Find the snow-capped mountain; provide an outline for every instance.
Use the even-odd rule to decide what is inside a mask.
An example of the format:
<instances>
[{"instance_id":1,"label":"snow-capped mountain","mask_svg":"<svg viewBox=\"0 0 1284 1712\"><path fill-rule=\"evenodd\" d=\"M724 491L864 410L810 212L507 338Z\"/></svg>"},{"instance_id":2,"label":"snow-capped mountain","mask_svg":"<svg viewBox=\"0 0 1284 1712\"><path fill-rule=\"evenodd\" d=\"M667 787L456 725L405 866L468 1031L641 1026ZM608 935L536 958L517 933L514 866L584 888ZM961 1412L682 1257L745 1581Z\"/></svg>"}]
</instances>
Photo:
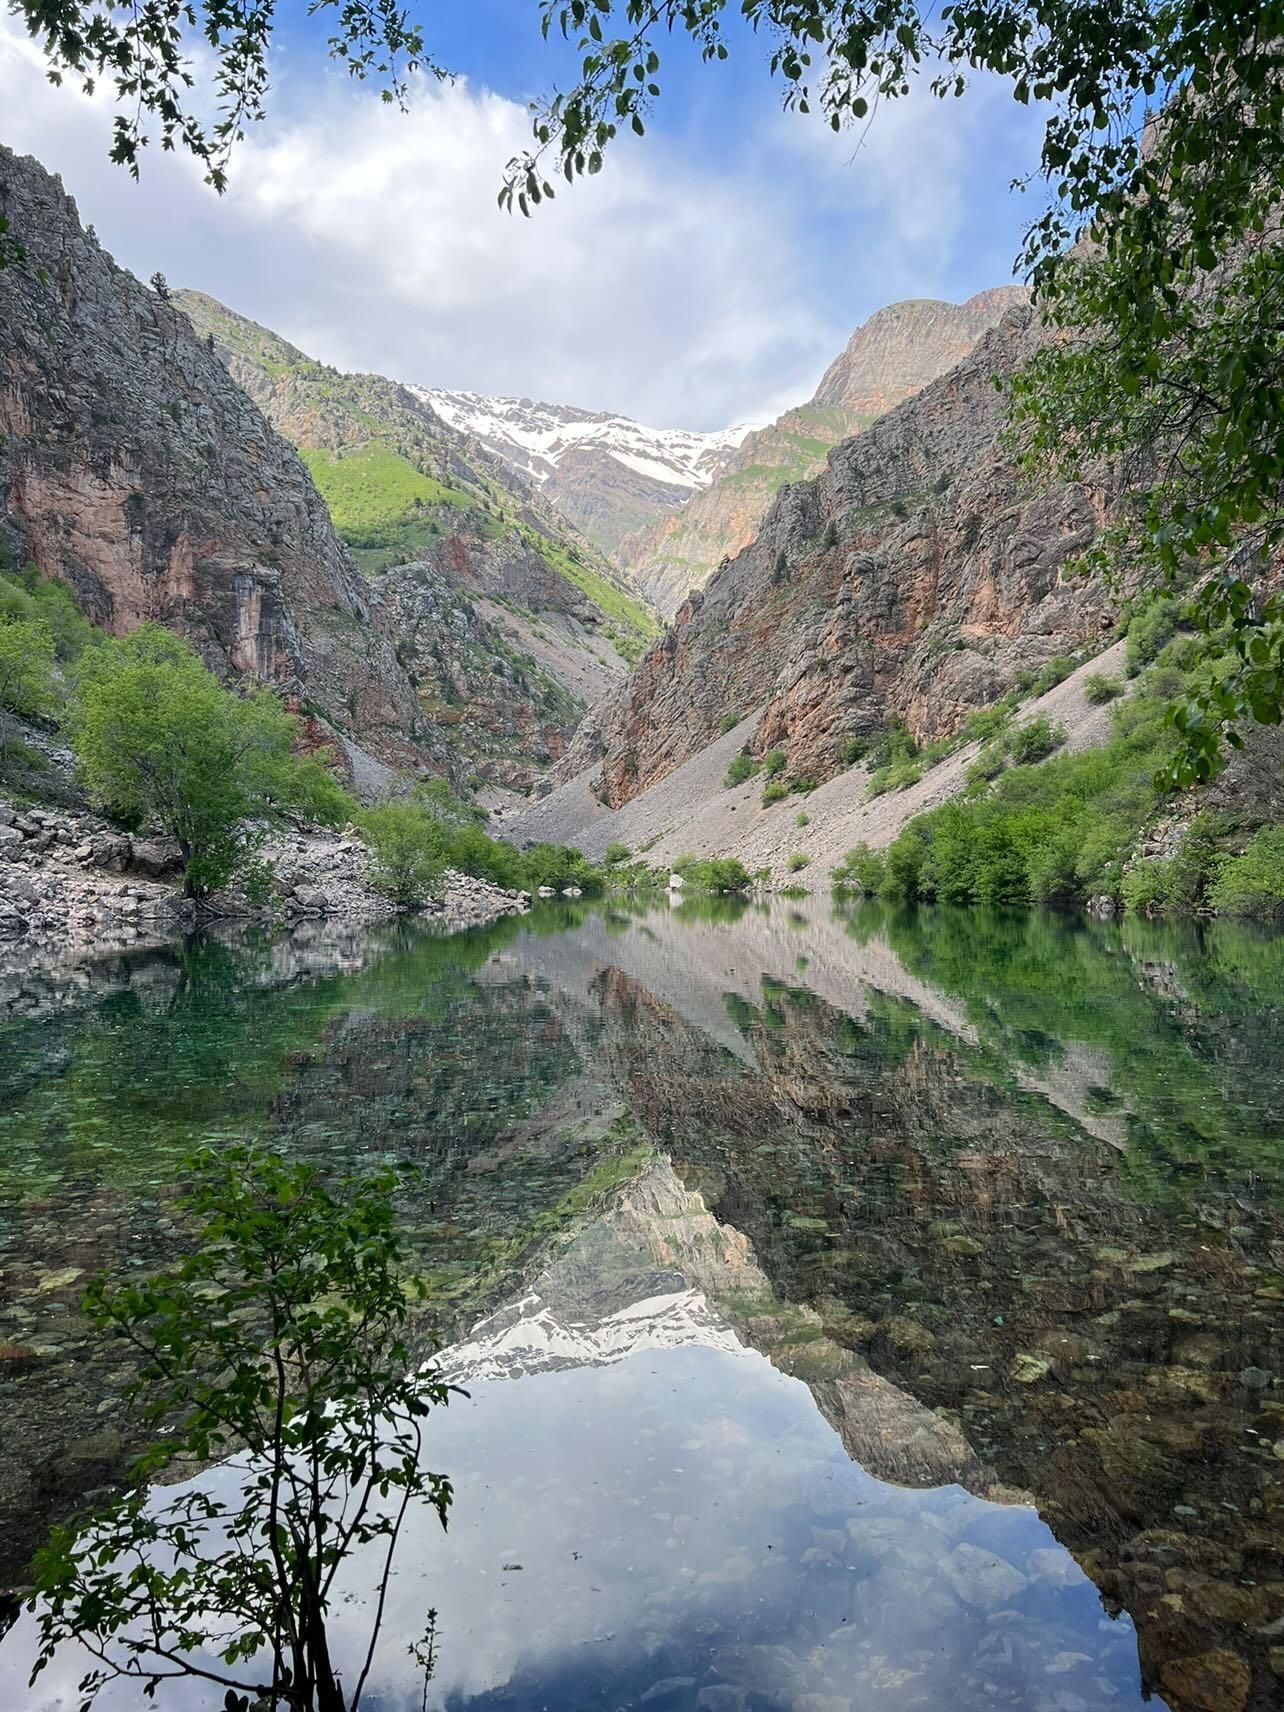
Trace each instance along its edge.
<instances>
[{"instance_id":1,"label":"snow-capped mountain","mask_svg":"<svg viewBox=\"0 0 1284 1712\"><path fill-rule=\"evenodd\" d=\"M704 1346L740 1356L749 1352L700 1290L687 1289L644 1298L597 1319L583 1318L553 1306L535 1291L480 1321L468 1339L441 1352L430 1365L446 1380L461 1386L575 1367L608 1365L644 1351Z\"/></svg>"},{"instance_id":2,"label":"snow-capped mountain","mask_svg":"<svg viewBox=\"0 0 1284 1712\"><path fill-rule=\"evenodd\" d=\"M449 424L472 437L538 487L597 544L609 550L625 534L673 508L712 483L754 424L710 432L650 428L622 416L520 399L496 397L469 392L411 388Z\"/></svg>"}]
</instances>

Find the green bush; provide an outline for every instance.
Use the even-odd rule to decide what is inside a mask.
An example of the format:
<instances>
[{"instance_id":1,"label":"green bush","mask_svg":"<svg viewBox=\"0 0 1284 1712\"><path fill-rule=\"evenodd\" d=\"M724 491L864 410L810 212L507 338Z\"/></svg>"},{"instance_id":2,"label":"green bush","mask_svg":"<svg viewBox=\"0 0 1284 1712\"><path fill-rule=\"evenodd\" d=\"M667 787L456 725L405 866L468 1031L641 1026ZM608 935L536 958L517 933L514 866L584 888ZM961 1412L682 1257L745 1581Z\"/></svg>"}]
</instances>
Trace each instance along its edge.
<instances>
[{"instance_id":1,"label":"green bush","mask_svg":"<svg viewBox=\"0 0 1284 1712\"><path fill-rule=\"evenodd\" d=\"M796 794L809 794L818 788L818 782L812 775L803 773L796 776L790 783L790 790Z\"/></svg>"},{"instance_id":2,"label":"green bush","mask_svg":"<svg viewBox=\"0 0 1284 1712\"><path fill-rule=\"evenodd\" d=\"M1146 691L1119 705L1113 716L1113 734L1108 745L1072 756L1055 755L1037 765L1017 765L1004 772L985 795L958 799L912 821L889 848L881 890L885 895L963 903L1074 903L1101 893L1119 896L1123 863L1140 827L1153 818L1160 796L1155 776L1166 764L1179 740L1166 718L1166 701L1148 685Z\"/></svg>"},{"instance_id":3,"label":"green bush","mask_svg":"<svg viewBox=\"0 0 1284 1712\"><path fill-rule=\"evenodd\" d=\"M1277 917L1284 914L1284 827L1274 826L1259 830L1244 851L1238 856L1224 860L1209 890L1209 902L1218 913L1241 916Z\"/></svg>"},{"instance_id":4,"label":"green bush","mask_svg":"<svg viewBox=\"0 0 1284 1712\"><path fill-rule=\"evenodd\" d=\"M47 629L52 639L58 661L69 662L78 658L86 646L102 641L102 635L80 611L67 587L55 579L42 577L34 565L29 563L20 569L0 573L0 623L7 619L22 620Z\"/></svg>"},{"instance_id":5,"label":"green bush","mask_svg":"<svg viewBox=\"0 0 1284 1712\"><path fill-rule=\"evenodd\" d=\"M754 775L756 768L752 756L743 751L734 757L726 772L723 782L725 788L732 788L745 782Z\"/></svg>"},{"instance_id":6,"label":"green bush","mask_svg":"<svg viewBox=\"0 0 1284 1712\"><path fill-rule=\"evenodd\" d=\"M871 896L876 895L883 887L887 877L886 861L883 855L872 850L867 842L863 841L847 853L841 864L832 871L831 880L835 889L841 891L855 891Z\"/></svg>"},{"instance_id":7,"label":"green bush","mask_svg":"<svg viewBox=\"0 0 1284 1712\"><path fill-rule=\"evenodd\" d=\"M610 868L618 867L629 862L632 854L628 846L618 841L612 841L607 846L603 859L604 865Z\"/></svg>"},{"instance_id":8,"label":"green bush","mask_svg":"<svg viewBox=\"0 0 1284 1712\"><path fill-rule=\"evenodd\" d=\"M764 756L762 763L762 771L768 779L776 779L783 771L786 764L786 755L781 749L773 749Z\"/></svg>"},{"instance_id":9,"label":"green bush","mask_svg":"<svg viewBox=\"0 0 1284 1712\"><path fill-rule=\"evenodd\" d=\"M739 722L740 716L733 712L728 712L721 720L719 729L721 735L729 734Z\"/></svg>"},{"instance_id":10,"label":"green bush","mask_svg":"<svg viewBox=\"0 0 1284 1712\"><path fill-rule=\"evenodd\" d=\"M1071 656L1055 656L1042 667L1032 680L1030 687L1033 696L1043 695L1067 678L1076 669L1076 662Z\"/></svg>"},{"instance_id":11,"label":"green bush","mask_svg":"<svg viewBox=\"0 0 1284 1712\"><path fill-rule=\"evenodd\" d=\"M1102 673L1093 673L1086 676L1083 682L1083 689L1086 700L1092 705L1105 705L1123 694L1123 686L1119 680Z\"/></svg>"},{"instance_id":12,"label":"green bush","mask_svg":"<svg viewBox=\"0 0 1284 1712\"><path fill-rule=\"evenodd\" d=\"M187 894L198 898L252 869L259 836L248 823L285 819L338 824L352 816L353 802L315 759L300 760L292 751L298 726L267 689L242 697L223 688L186 643L158 626L145 625L121 641L106 641L81 655L66 723L82 783L93 801L130 827L153 826L176 840L182 850Z\"/></svg>"},{"instance_id":13,"label":"green bush","mask_svg":"<svg viewBox=\"0 0 1284 1712\"><path fill-rule=\"evenodd\" d=\"M1005 746L1008 756L1017 765L1031 764L1044 759L1065 743L1066 735L1065 728L1042 715L1016 727L1008 735Z\"/></svg>"},{"instance_id":14,"label":"green bush","mask_svg":"<svg viewBox=\"0 0 1284 1712\"><path fill-rule=\"evenodd\" d=\"M805 812L799 812L795 817L795 826L801 829L806 827L810 822L810 816Z\"/></svg>"},{"instance_id":15,"label":"green bush","mask_svg":"<svg viewBox=\"0 0 1284 1712\"><path fill-rule=\"evenodd\" d=\"M683 855L674 862L674 870L681 875L687 885L701 891L716 893L737 893L748 889L752 881L749 873L738 859L727 857L716 857L701 859Z\"/></svg>"},{"instance_id":16,"label":"green bush","mask_svg":"<svg viewBox=\"0 0 1284 1712\"><path fill-rule=\"evenodd\" d=\"M893 791L903 790L921 780L923 768L917 761L905 760L879 769L871 778L867 794L872 798Z\"/></svg>"},{"instance_id":17,"label":"green bush","mask_svg":"<svg viewBox=\"0 0 1284 1712\"><path fill-rule=\"evenodd\" d=\"M1167 890L1169 862L1164 859L1150 858L1137 861L1123 874L1120 886L1120 895L1128 911L1144 915L1153 913L1163 908Z\"/></svg>"},{"instance_id":18,"label":"green bush","mask_svg":"<svg viewBox=\"0 0 1284 1712\"><path fill-rule=\"evenodd\" d=\"M766 807L778 801L785 799L789 793L786 785L778 779L772 779L764 787L761 798L762 806Z\"/></svg>"},{"instance_id":19,"label":"green bush","mask_svg":"<svg viewBox=\"0 0 1284 1712\"><path fill-rule=\"evenodd\" d=\"M798 873L810 865L811 857L804 853L794 853L789 856L786 863L787 871L791 873Z\"/></svg>"},{"instance_id":20,"label":"green bush","mask_svg":"<svg viewBox=\"0 0 1284 1712\"><path fill-rule=\"evenodd\" d=\"M370 884L402 907L420 907L442 893L445 867L443 824L419 806L410 802L388 802L364 813L359 823L370 853Z\"/></svg>"},{"instance_id":21,"label":"green bush","mask_svg":"<svg viewBox=\"0 0 1284 1712\"><path fill-rule=\"evenodd\" d=\"M23 717L39 716L50 711L54 704L53 676L55 653L54 641L48 626L41 621L0 615L0 710Z\"/></svg>"},{"instance_id":22,"label":"green bush","mask_svg":"<svg viewBox=\"0 0 1284 1712\"><path fill-rule=\"evenodd\" d=\"M1181 610L1179 602L1172 597L1158 596L1148 600L1134 612L1128 623L1125 662L1128 675L1134 677L1155 660L1175 635L1180 622Z\"/></svg>"},{"instance_id":23,"label":"green bush","mask_svg":"<svg viewBox=\"0 0 1284 1712\"><path fill-rule=\"evenodd\" d=\"M850 736L844 740L841 752L842 763L848 767L858 764L865 758L870 746L868 738L859 736Z\"/></svg>"}]
</instances>

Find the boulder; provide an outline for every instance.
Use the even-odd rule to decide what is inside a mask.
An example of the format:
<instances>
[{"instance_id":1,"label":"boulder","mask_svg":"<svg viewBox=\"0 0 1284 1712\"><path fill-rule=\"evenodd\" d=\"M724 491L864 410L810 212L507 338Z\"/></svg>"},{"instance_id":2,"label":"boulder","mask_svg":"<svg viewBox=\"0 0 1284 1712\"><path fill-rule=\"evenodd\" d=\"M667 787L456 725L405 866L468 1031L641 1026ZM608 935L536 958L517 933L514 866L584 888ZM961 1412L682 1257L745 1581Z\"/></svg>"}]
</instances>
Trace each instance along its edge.
<instances>
[{"instance_id":1,"label":"boulder","mask_svg":"<svg viewBox=\"0 0 1284 1712\"><path fill-rule=\"evenodd\" d=\"M132 866L151 878L160 878L178 871L183 867L182 851L178 841L170 838L134 840L132 847Z\"/></svg>"},{"instance_id":2,"label":"boulder","mask_svg":"<svg viewBox=\"0 0 1284 1712\"><path fill-rule=\"evenodd\" d=\"M130 863L132 851L131 841L127 836L107 834L94 838L91 848L91 861L95 867L123 873Z\"/></svg>"},{"instance_id":3,"label":"boulder","mask_svg":"<svg viewBox=\"0 0 1284 1712\"><path fill-rule=\"evenodd\" d=\"M331 906L330 894L318 887L296 886L293 894L295 902L308 913L323 914L329 913Z\"/></svg>"}]
</instances>

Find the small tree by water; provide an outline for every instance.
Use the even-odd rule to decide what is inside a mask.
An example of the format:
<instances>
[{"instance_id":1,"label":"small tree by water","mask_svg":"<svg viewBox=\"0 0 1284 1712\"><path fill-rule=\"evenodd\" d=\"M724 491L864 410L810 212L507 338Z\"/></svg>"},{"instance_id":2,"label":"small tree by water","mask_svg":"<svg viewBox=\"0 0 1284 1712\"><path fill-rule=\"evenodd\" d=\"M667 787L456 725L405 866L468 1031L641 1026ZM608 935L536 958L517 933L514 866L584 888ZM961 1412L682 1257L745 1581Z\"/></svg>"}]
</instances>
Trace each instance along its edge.
<instances>
[{"instance_id":1,"label":"small tree by water","mask_svg":"<svg viewBox=\"0 0 1284 1712\"><path fill-rule=\"evenodd\" d=\"M36 1559L34 1608L41 1640L32 1683L64 1644L79 1643L93 1658L79 1688L84 1709L108 1683L125 1678L152 1695L168 1680L190 1679L221 1687L228 1712L248 1712L251 1704L300 1712L357 1712L369 1677L399 1534L411 1505L425 1503L446 1523L453 1488L421 1465L423 1421L452 1389L434 1376L413 1374L405 1329L410 1297L424 1293L418 1280L408 1290L393 1213L394 1173L384 1170L326 1185L312 1167L239 1146L199 1155L185 1209L197 1220L195 1249L172 1273L133 1285L92 1284L84 1304L93 1321L132 1343L142 1361L132 1392L148 1425L167 1434L135 1464L136 1486L81 1523L56 1529ZM348 1678L332 1657L326 1626L340 1569L362 1547L372 1560L369 1642ZM233 1458L219 1476L168 1497L147 1493L146 1482L181 1457L203 1463ZM424 1634L410 1648L428 1672L432 1664L434 1613L426 1612Z\"/></svg>"}]
</instances>

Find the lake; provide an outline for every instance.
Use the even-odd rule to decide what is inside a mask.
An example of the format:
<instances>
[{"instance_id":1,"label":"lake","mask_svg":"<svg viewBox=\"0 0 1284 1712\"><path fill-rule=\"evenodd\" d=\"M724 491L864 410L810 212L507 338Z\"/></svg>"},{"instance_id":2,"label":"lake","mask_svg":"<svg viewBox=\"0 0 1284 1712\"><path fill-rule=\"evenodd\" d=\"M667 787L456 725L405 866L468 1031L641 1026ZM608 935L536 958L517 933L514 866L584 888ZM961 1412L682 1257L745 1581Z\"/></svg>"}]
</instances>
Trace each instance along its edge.
<instances>
[{"instance_id":1,"label":"lake","mask_svg":"<svg viewBox=\"0 0 1284 1712\"><path fill-rule=\"evenodd\" d=\"M1284 938L1219 923L1200 928L803 900L754 907L720 899L655 910L561 905L452 939L406 925L359 933L315 925L286 939L252 932L0 978L0 1583L16 1584L45 1529L115 1481L138 1436L122 1397L132 1370L78 1310L88 1277L147 1272L183 1250L182 1163L196 1143L246 1137L339 1166L395 1159L418 1167L402 1211L431 1305L416 1335L466 1395L432 1419L429 1460L457 1486L449 1534L423 1520L403 1539L378 1669L378 1707L421 1705L405 1642L435 1605L441 1630L430 1707L679 1712L1097 1711L1163 1705L1175 1712L1256 1712L1284 1701ZM32 1618L21 1615L0 1644L0 1706L72 1707L77 1661L61 1660L28 1692ZM337 1632L359 1633L363 1599L358 1565Z\"/></svg>"}]
</instances>

